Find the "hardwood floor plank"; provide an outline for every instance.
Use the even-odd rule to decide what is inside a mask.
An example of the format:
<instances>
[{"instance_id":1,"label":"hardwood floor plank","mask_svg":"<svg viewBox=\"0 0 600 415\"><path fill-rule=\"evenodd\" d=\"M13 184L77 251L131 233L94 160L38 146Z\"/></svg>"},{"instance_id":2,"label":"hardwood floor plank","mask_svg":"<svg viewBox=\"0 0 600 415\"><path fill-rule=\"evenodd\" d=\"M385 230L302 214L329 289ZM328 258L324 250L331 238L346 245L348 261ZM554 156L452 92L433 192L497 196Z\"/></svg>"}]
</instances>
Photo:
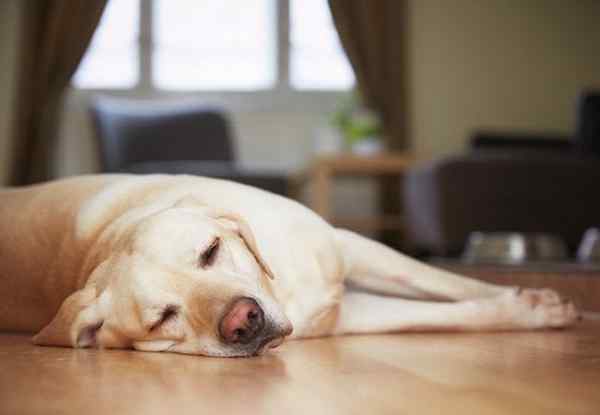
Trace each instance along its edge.
<instances>
[{"instance_id":1,"label":"hardwood floor plank","mask_svg":"<svg viewBox=\"0 0 600 415\"><path fill-rule=\"evenodd\" d=\"M512 333L456 334L406 334L375 336L353 336L288 342L274 353L252 359L221 359L158 353L37 347L30 344L27 336L0 334L0 413L34 414L39 413L81 414L92 415L102 413L186 414L211 413L236 414L363 414L367 413L422 414L458 413L468 414L599 414L600 405L600 317L593 315L574 330Z\"/></svg>"}]
</instances>

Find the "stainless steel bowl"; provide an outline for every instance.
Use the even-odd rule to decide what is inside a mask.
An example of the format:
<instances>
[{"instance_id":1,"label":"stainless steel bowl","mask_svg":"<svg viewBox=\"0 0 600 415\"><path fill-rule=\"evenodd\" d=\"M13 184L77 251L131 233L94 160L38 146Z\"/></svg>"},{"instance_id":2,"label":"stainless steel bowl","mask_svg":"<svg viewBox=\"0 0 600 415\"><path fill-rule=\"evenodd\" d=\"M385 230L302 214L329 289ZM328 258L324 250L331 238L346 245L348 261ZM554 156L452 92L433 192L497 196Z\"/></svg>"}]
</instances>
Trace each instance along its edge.
<instances>
[{"instance_id":1,"label":"stainless steel bowl","mask_svg":"<svg viewBox=\"0 0 600 415\"><path fill-rule=\"evenodd\" d=\"M463 256L463 260L473 263L487 263L520 264L526 262L548 262L563 261L568 258L566 245L562 239L554 235L539 233L532 234L518 233L493 233L475 232L470 234Z\"/></svg>"},{"instance_id":2,"label":"stainless steel bowl","mask_svg":"<svg viewBox=\"0 0 600 415\"><path fill-rule=\"evenodd\" d=\"M577 259L579 262L600 263L600 228L589 228L585 233L579 246L577 253Z\"/></svg>"}]
</instances>

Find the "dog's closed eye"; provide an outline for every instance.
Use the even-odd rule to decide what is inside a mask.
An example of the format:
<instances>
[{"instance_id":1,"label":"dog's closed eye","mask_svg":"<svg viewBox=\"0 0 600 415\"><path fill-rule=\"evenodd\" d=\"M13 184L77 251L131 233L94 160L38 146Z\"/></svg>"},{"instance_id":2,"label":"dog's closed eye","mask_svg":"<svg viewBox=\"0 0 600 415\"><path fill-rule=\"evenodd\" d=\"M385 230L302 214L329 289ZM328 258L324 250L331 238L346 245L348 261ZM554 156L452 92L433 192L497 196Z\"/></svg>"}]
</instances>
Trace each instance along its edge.
<instances>
[{"instance_id":1,"label":"dog's closed eye","mask_svg":"<svg viewBox=\"0 0 600 415\"><path fill-rule=\"evenodd\" d=\"M218 254L220 246L220 238L216 237L211 243L201 254L198 261L198 265L202 268L210 267L214 262Z\"/></svg>"},{"instance_id":2,"label":"dog's closed eye","mask_svg":"<svg viewBox=\"0 0 600 415\"><path fill-rule=\"evenodd\" d=\"M162 311L159 319L150 327L149 331L151 332L157 330L161 326L166 323L176 318L179 311L179 307L175 305L168 305Z\"/></svg>"}]
</instances>

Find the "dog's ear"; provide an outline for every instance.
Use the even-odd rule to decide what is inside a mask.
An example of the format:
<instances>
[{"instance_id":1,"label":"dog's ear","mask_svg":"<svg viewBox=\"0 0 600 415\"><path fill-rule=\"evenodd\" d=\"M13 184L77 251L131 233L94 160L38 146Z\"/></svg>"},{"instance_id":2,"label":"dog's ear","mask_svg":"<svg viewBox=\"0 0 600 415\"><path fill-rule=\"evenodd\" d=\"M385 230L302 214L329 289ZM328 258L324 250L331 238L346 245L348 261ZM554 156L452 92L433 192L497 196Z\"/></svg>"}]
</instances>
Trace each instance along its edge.
<instances>
[{"instance_id":1,"label":"dog's ear","mask_svg":"<svg viewBox=\"0 0 600 415\"><path fill-rule=\"evenodd\" d=\"M225 212L215 212L214 214L216 219L225 226L226 226L238 233L248 248L250 250L265 273L270 279L274 279L274 274L264 259L259 250L253 233L248 223L240 216L236 214Z\"/></svg>"},{"instance_id":2,"label":"dog's ear","mask_svg":"<svg viewBox=\"0 0 600 415\"><path fill-rule=\"evenodd\" d=\"M64 300L56 315L49 324L33 337L33 343L39 345L84 347L93 347L96 343L96 335L104 321L96 316L96 311L91 309L96 299L96 290L92 285L75 292Z\"/></svg>"},{"instance_id":3,"label":"dog's ear","mask_svg":"<svg viewBox=\"0 0 600 415\"><path fill-rule=\"evenodd\" d=\"M203 210L208 216L218 220L220 224L238 233L245 243L248 248L256 259L261 268L270 279L274 279L274 274L264 259L259 250L253 233L249 225L240 215L230 212L208 206L192 195L188 195L175 203L174 207L193 207Z\"/></svg>"}]
</instances>

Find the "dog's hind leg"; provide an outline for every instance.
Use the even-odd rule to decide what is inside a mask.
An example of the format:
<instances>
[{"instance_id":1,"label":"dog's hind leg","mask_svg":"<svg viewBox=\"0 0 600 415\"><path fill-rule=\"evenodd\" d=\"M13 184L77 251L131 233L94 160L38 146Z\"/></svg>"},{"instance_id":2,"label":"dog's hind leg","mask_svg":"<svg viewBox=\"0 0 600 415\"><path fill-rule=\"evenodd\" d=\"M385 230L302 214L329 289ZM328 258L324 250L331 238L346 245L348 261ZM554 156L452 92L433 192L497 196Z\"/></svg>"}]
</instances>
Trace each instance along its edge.
<instances>
[{"instance_id":1,"label":"dog's hind leg","mask_svg":"<svg viewBox=\"0 0 600 415\"><path fill-rule=\"evenodd\" d=\"M456 301L472 299L493 297L515 290L515 288L499 286L468 278L427 265L402 254L382 244L346 230L335 229L336 242L343 256L344 270L347 281L361 288L383 294L425 300L439 300Z\"/></svg>"},{"instance_id":2,"label":"dog's hind leg","mask_svg":"<svg viewBox=\"0 0 600 415\"><path fill-rule=\"evenodd\" d=\"M550 290L515 290L506 292L492 298L488 298L455 302L426 302L379 296L365 293L346 293L343 298L333 334L352 334L415 331L483 331L540 329L550 327L557 328L571 325L577 320L578 314L573 304L563 302L557 294Z\"/></svg>"}]
</instances>

